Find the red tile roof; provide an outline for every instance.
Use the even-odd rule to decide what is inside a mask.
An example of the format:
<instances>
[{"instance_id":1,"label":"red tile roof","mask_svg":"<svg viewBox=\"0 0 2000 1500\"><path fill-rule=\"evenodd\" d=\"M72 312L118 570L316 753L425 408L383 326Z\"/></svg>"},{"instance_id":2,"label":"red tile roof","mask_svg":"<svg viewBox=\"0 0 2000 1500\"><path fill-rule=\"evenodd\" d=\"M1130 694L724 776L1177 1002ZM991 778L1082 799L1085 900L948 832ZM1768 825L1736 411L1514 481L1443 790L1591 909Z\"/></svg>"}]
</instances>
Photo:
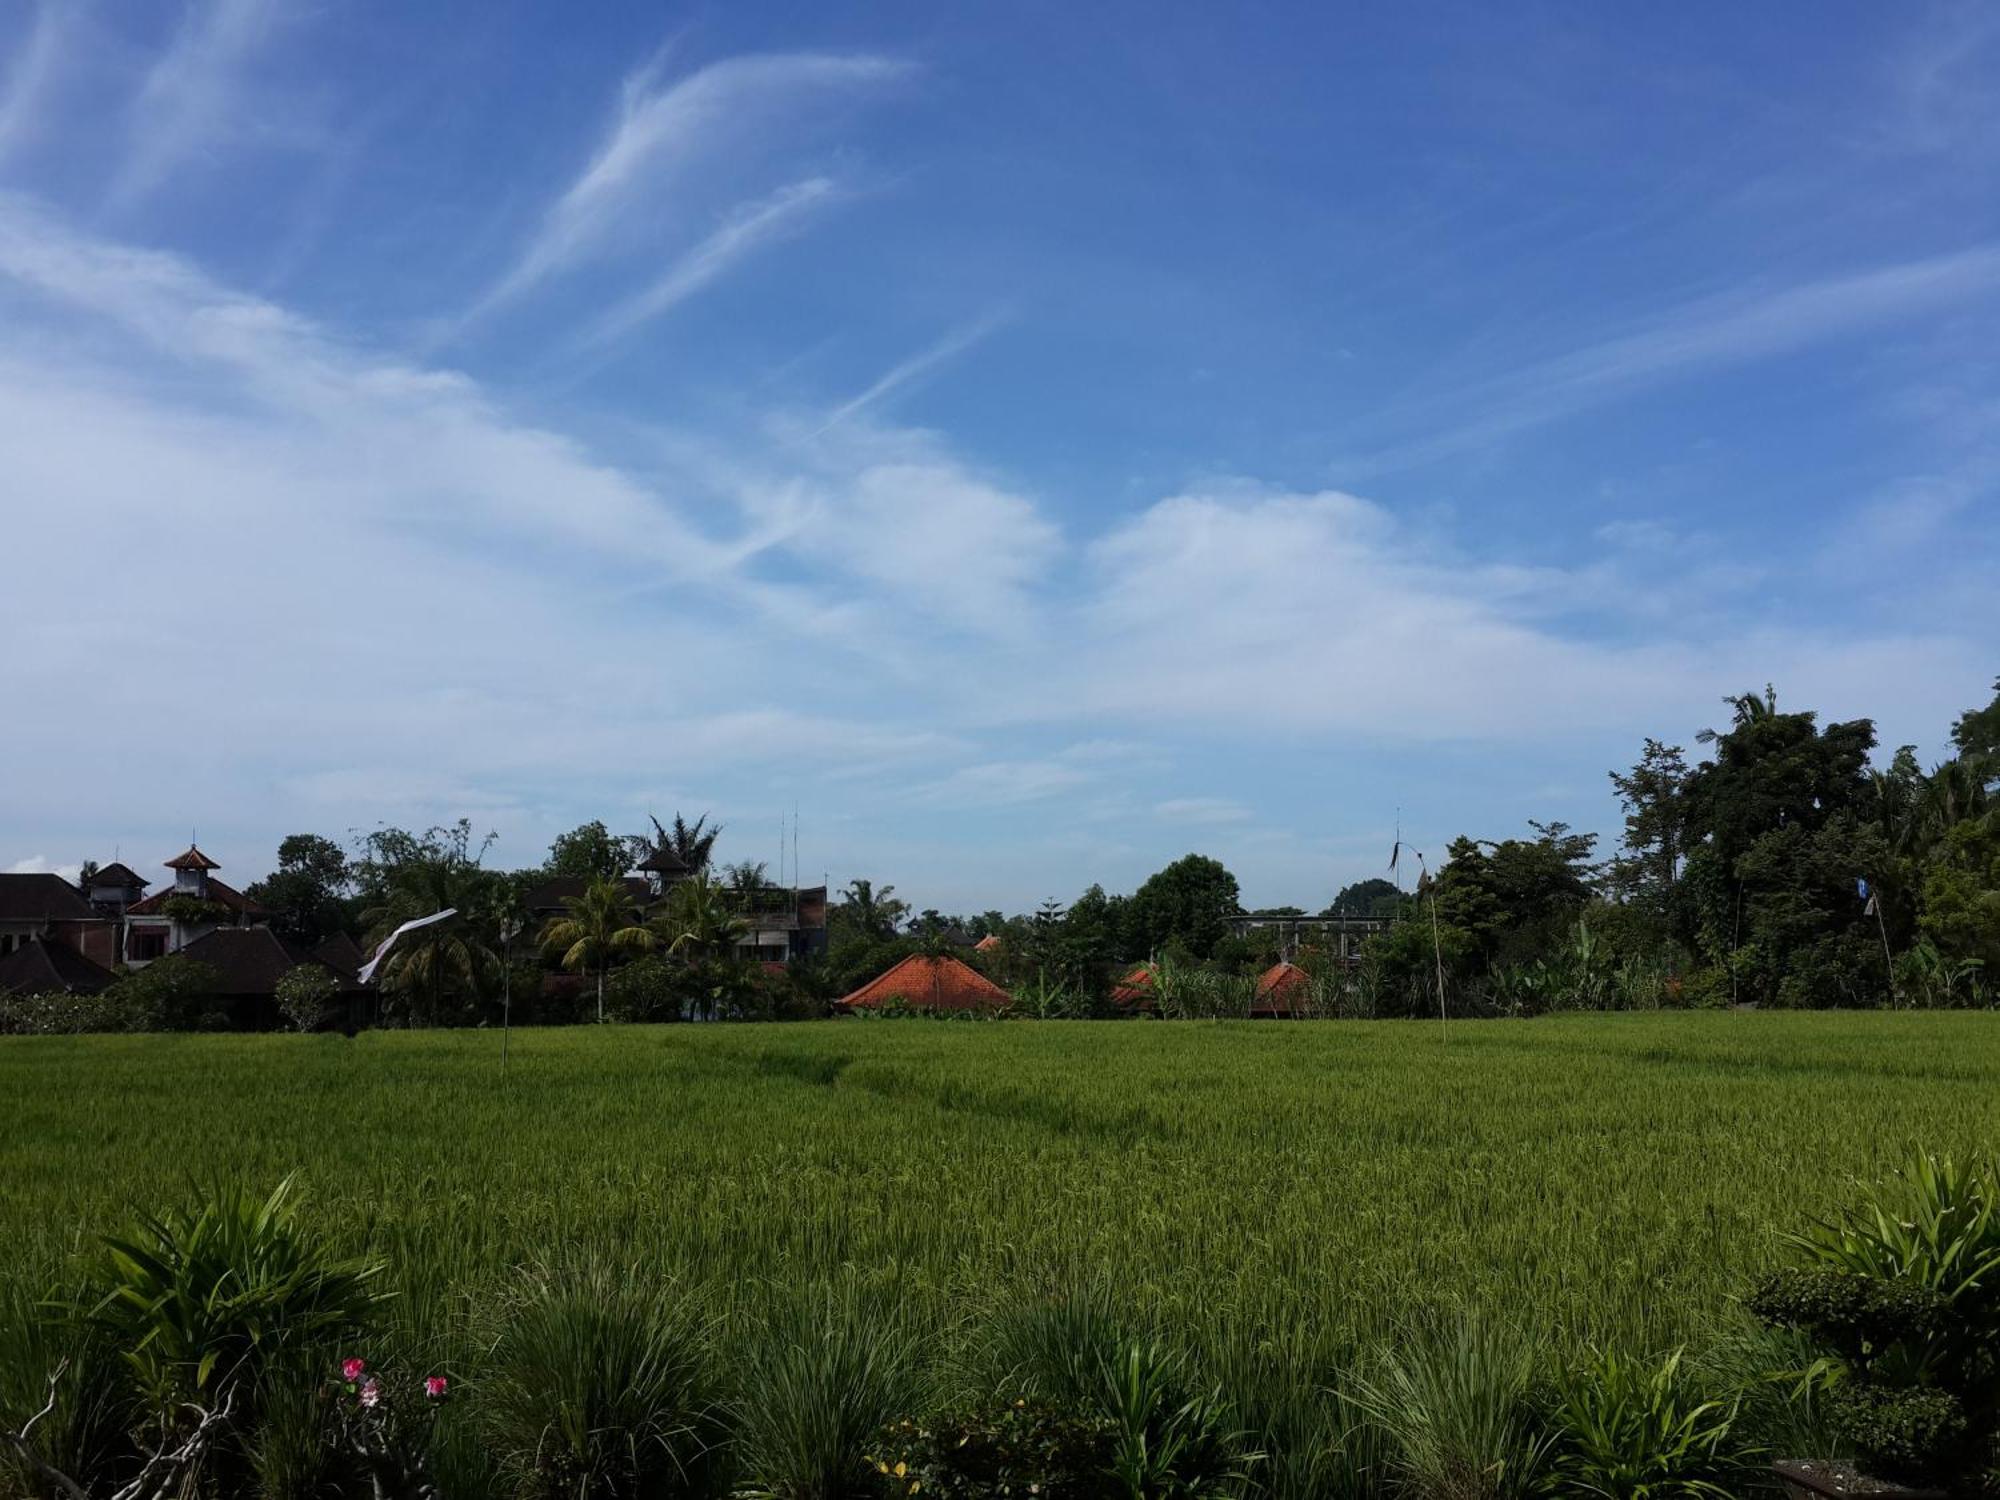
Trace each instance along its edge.
<instances>
[{"instance_id":1,"label":"red tile roof","mask_svg":"<svg viewBox=\"0 0 2000 1500\"><path fill-rule=\"evenodd\" d=\"M1003 946L1002 939L996 934L989 934L979 939L973 946L975 951L982 952L990 952L998 950Z\"/></svg>"},{"instance_id":2,"label":"red tile roof","mask_svg":"<svg viewBox=\"0 0 2000 1500\"><path fill-rule=\"evenodd\" d=\"M1130 1009L1150 1010L1156 1007L1155 983L1156 973L1151 963L1142 963L1135 966L1113 987L1110 997L1113 1004Z\"/></svg>"},{"instance_id":3,"label":"red tile roof","mask_svg":"<svg viewBox=\"0 0 2000 1500\"><path fill-rule=\"evenodd\" d=\"M1310 978L1305 970L1289 962L1280 962L1267 970L1258 979L1250 1013L1254 1016L1288 1016L1302 1014L1309 1001Z\"/></svg>"},{"instance_id":4,"label":"red tile roof","mask_svg":"<svg viewBox=\"0 0 2000 1500\"><path fill-rule=\"evenodd\" d=\"M166 868L178 870L197 870L212 871L221 867L192 844L187 851L171 860L164 862Z\"/></svg>"},{"instance_id":5,"label":"red tile roof","mask_svg":"<svg viewBox=\"0 0 2000 1500\"><path fill-rule=\"evenodd\" d=\"M959 1010L997 1010L1012 1003L1008 993L957 958L911 955L838 1003L849 1008L876 1008L898 1002L914 1009Z\"/></svg>"}]
</instances>

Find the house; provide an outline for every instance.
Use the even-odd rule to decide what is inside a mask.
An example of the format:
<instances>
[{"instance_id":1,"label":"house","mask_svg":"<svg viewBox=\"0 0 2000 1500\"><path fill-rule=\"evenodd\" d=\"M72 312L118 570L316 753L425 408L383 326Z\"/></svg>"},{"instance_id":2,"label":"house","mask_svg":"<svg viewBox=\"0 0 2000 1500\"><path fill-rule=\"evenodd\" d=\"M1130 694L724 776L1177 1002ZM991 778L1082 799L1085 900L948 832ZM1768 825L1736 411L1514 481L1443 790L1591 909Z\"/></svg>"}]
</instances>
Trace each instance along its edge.
<instances>
[{"instance_id":1,"label":"house","mask_svg":"<svg viewBox=\"0 0 2000 1500\"><path fill-rule=\"evenodd\" d=\"M47 993L96 994L114 982L116 975L107 967L87 957L63 940L35 936L26 940L0 959L0 994L42 994Z\"/></svg>"},{"instance_id":2,"label":"house","mask_svg":"<svg viewBox=\"0 0 2000 1500\"><path fill-rule=\"evenodd\" d=\"M998 1011L1012 1004L1010 994L956 957L911 955L837 1003L842 1010L870 1010L896 1006L912 1009L942 1011Z\"/></svg>"},{"instance_id":3,"label":"house","mask_svg":"<svg viewBox=\"0 0 2000 1500\"><path fill-rule=\"evenodd\" d=\"M1258 979L1249 1012L1252 1018L1298 1018L1310 1014L1312 1001L1310 976L1304 969L1288 961L1282 961L1268 968Z\"/></svg>"},{"instance_id":4,"label":"house","mask_svg":"<svg viewBox=\"0 0 2000 1500\"><path fill-rule=\"evenodd\" d=\"M60 875L46 874L0 874L0 957L5 957L32 940L52 939L108 968L117 962L116 924L105 917L79 891Z\"/></svg>"},{"instance_id":5,"label":"house","mask_svg":"<svg viewBox=\"0 0 2000 1500\"><path fill-rule=\"evenodd\" d=\"M1001 950L1004 945L999 935L989 933L973 944L974 951L984 953L995 953Z\"/></svg>"},{"instance_id":6,"label":"house","mask_svg":"<svg viewBox=\"0 0 2000 1500\"><path fill-rule=\"evenodd\" d=\"M1127 972L1112 988L1110 998L1113 1005L1130 1012L1151 1014L1157 1011L1158 1001L1155 987L1156 971L1151 963L1140 963Z\"/></svg>"},{"instance_id":7,"label":"house","mask_svg":"<svg viewBox=\"0 0 2000 1500\"><path fill-rule=\"evenodd\" d=\"M541 929L548 921L569 916L571 909L570 902L581 897L595 881L588 877L551 877L530 888L522 897L522 904L530 920L530 936L538 940ZM647 878L627 875L619 880L632 907L642 910L656 898L656 885Z\"/></svg>"},{"instance_id":8,"label":"house","mask_svg":"<svg viewBox=\"0 0 2000 1500\"><path fill-rule=\"evenodd\" d=\"M221 866L191 844L188 850L163 864L176 873L173 887L132 903L124 909L125 934L122 957L127 966L139 967L169 953L180 952L200 938L220 928L248 927L271 913L213 875Z\"/></svg>"},{"instance_id":9,"label":"house","mask_svg":"<svg viewBox=\"0 0 2000 1500\"><path fill-rule=\"evenodd\" d=\"M288 942L266 925L239 927L217 926L178 949L184 960L206 964L217 976L208 992L227 1004L233 1024L251 1029L276 1025L278 1020L273 1004L279 980L303 964L325 969L334 978L338 993L350 997L361 989L352 972L343 973L298 944Z\"/></svg>"},{"instance_id":10,"label":"house","mask_svg":"<svg viewBox=\"0 0 2000 1500\"><path fill-rule=\"evenodd\" d=\"M1393 918L1339 914L1311 916L1282 912L1240 912L1229 920L1232 935L1246 939L1253 934L1268 933L1275 937L1278 953L1289 959L1303 948L1312 947L1347 968L1359 967L1361 947L1368 937L1387 932L1393 924Z\"/></svg>"},{"instance_id":11,"label":"house","mask_svg":"<svg viewBox=\"0 0 2000 1500\"><path fill-rule=\"evenodd\" d=\"M737 911L741 928L734 951L738 958L766 963L789 964L798 960L825 955L828 945L826 886L804 888L769 887L727 893Z\"/></svg>"}]
</instances>

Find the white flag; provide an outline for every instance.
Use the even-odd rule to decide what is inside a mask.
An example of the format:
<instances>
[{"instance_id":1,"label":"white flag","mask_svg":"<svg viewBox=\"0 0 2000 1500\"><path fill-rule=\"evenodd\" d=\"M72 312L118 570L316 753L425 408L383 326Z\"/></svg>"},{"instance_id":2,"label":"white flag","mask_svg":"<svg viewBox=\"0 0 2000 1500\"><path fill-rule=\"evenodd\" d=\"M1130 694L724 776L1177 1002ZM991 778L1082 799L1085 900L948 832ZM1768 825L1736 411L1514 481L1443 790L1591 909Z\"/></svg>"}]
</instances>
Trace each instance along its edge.
<instances>
[{"instance_id":1,"label":"white flag","mask_svg":"<svg viewBox=\"0 0 2000 1500\"><path fill-rule=\"evenodd\" d=\"M457 914L456 908L447 908L439 912L403 923L388 936L358 973L358 980L364 984L371 982L378 968L396 942L407 933L449 919Z\"/></svg>"}]
</instances>

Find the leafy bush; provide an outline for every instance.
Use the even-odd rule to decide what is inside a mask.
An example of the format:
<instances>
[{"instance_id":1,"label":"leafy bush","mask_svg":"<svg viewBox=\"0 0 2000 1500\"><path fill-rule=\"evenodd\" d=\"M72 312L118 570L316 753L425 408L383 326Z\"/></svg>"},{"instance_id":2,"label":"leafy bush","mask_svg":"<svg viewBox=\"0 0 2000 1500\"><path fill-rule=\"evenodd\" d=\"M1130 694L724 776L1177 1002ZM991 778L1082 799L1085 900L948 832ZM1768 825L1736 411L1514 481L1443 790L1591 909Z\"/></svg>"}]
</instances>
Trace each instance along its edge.
<instances>
[{"instance_id":1,"label":"leafy bush","mask_svg":"<svg viewBox=\"0 0 2000 1500\"><path fill-rule=\"evenodd\" d=\"M322 1242L298 1229L288 1208L289 1179L261 1201L240 1189L225 1189L197 1209L142 1219L125 1237L108 1240L109 1262L88 1289L89 1305L80 1310L122 1354L146 1400L158 1411L181 1402L214 1401L225 1384L250 1381L276 1356L350 1341L367 1326L381 1297L374 1288L379 1266L332 1257Z\"/></svg>"},{"instance_id":2,"label":"leafy bush","mask_svg":"<svg viewBox=\"0 0 2000 1500\"><path fill-rule=\"evenodd\" d=\"M1120 1500L1127 1493L1113 1475L1113 1438L1109 1423L1018 1398L1011 1403L949 1416L930 1422L898 1421L885 1433L873 1466L890 1494L938 1496L942 1500L980 1500L1000 1496L1036 1497L1040 1500Z\"/></svg>"},{"instance_id":3,"label":"leafy bush","mask_svg":"<svg viewBox=\"0 0 2000 1500\"><path fill-rule=\"evenodd\" d=\"M611 972L606 981L606 1013L616 1020L626 1022L661 1022L682 1020L688 997L687 966L679 960L651 953L626 963Z\"/></svg>"},{"instance_id":4,"label":"leafy bush","mask_svg":"<svg viewBox=\"0 0 2000 1500\"><path fill-rule=\"evenodd\" d=\"M1001 1389L1034 1405L1101 1426L1108 1435L1110 1470L1122 1494L1195 1498L1234 1491L1260 1457L1231 1421L1220 1391L1197 1382L1188 1355L1160 1340L1132 1332L1115 1316L1103 1288L1087 1283L1056 1296L1015 1304L989 1326L990 1353Z\"/></svg>"},{"instance_id":5,"label":"leafy bush","mask_svg":"<svg viewBox=\"0 0 2000 1500\"><path fill-rule=\"evenodd\" d=\"M331 972L317 963L301 963L282 975L276 983L274 997L278 1010L293 1030L310 1033L325 1024L330 1017L338 994L338 985Z\"/></svg>"},{"instance_id":6,"label":"leafy bush","mask_svg":"<svg viewBox=\"0 0 2000 1500\"><path fill-rule=\"evenodd\" d=\"M592 1269L573 1274L539 1273L513 1303L491 1352L489 1373L479 1389L481 1424L515 1493L529 1500L603 1496L691 1496L709 1493L715 1483L719 1403L711 1378L707 1327L674 1288L648 1287L632 1274Z\"/></svg>"},{"instance_id":7,"label":"leafy bush","mask_svg":"<svg viewBox=\"0 0 2000 1500\"><path fill-rule=\"evenodd\" d=\"M175 953L151 962L144 967L125 974L103 992L100 1002L132 1017L135 1029L162 1031L201 1031L226 1029L229 1023L227 1011L214 995L221 978L211 966Z\"/></svg>"},{"instance_id":8,"label":"leafy bush","mask_svg":"<svg viewBox=\"0 0 2000 1500\"><path fill-rule=\"evenodd\" d=\"M143 1028L144 1019L114 985L98 995L74 994L60 991L25 994L0 993L0 1035L72 1035L127 1032Z\"/></svg>"},{"instance_id":9,"label":"leafy bush","mask_svg":"<svg viewBox=\"0 0 2000 1500\"><path fill-rule=\"evenodd\" d=\"M1550 1494L1599 1496L1606 1500L1728 1500L1737 1490L1731 1482L1745 1467L1746 1454L1730 1446L1737 1405L1701 1397L1683 1369L1681 1350L1653 1366L1605 1350L1560 1381L1559 1398L1550 1413L1553 1443L1544 1483Z\"/></svg>"},{"instance_id":10,"label":"leafy bush","mask_svg":"<svg viewBox=\"0 0 2000 1500\"><path fill-rule=\"evenodd\" d=\"M1806 1267L1766 1279L1749 1300L1752 1311L1772 1325L1810 1334L1824 1354L1820 1369L1837 1431L1851 1441L1862 1464L1890 1478L1932 1479L1960 1476L1984 1464L2000 1422L2000 1180L1993 1164L1973 1166L1925 1154L1855 1205L1786 1238Z\"/></svg>"}]
</instances>

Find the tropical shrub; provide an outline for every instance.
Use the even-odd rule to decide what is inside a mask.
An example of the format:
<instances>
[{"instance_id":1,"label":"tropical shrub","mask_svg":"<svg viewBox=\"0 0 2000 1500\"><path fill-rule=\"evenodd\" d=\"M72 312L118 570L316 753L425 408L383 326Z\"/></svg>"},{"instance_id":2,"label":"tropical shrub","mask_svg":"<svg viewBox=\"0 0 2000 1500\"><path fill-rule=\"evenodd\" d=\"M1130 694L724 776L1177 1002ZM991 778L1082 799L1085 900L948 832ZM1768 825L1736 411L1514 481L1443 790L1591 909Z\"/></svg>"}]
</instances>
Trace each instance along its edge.
<instances>
[{"instance_id":1,"label":"tropical shrub","mask_svg":"<svg viewBox=\"0 0 2000 1500\"><path fill-rule=\"evenodd\" d=\"M294 1031L311 1032L325 1024L331 1016L338 992L338 986L331 972L317 963L301 963L280 977L275 986L274 997L278 1011Z\"/></svg>"},{"instance_id":2,"label":"tropical shrub","mask_svg":"<svg viewBox=\"0 0 2000 1500\"><path fill-rule=\"evenodd\" d=\"M1826 1389L1835 1428L1852 1443L1861 1463L1886 1477L1917 1480L1954 1479L1991 1466L2000 1415L2000 1174L1992 1163L1973 1165L1925 1154L1839 1214L1785 1237L1803 1264L1767 1277L1748 1300L1752 1312L1771 1325L1804 1331L1824 1355L1811 1373Z\"/></svg>"},{"instance_id":3,"label":"tropical shrub","mask_svg":"<svg viewBox=\"0 0 2000 1500\"><path fill-rule=\"evenodd\" d=\"M99 1004L132 1018L134 1029L158 1031L201 1031L226 1029L230 1021L227 1010L214 995L221 978L211 966L174 953L123 975L101 994Z\"/></svg>"},{"instance_id":4,"label":"tropical shrub","mask_svg":"<svg viewBox=\"0 0 2000 1500\"><path fill-rule=\"evenodd\" d=\"M1746 1468L1748 1455L1731 1443L1737 1403L1704 1398L1687 1375L1679 1349L1656 1365L1608 1351L1596 1352L1582 1368L1565 1374L1548 1415L1553 1441L1543 1477L1544 1488L1552 1495L1595 1496L1608 1500L1727 1500L1738 1491L1734 1482Z\"/></svg>"},{"instance_id":5,"label":"tropical shrub","mask_svg":"<svg viewBox=\"0 0 2000 1500\"><path fill-rule=\"evenodd\" d=\"M920 1423L906 1417L889 1427L871 1461L884 1489L892 1495L931 1495L946 1500L983 1500L997 1496L1033 1497L1037 1500L1120 1500L1126 1493L1113 1475L1113 1439L1109 1423L1020 1399Z\"/></svg>"},{"instance_id":6,"label":"tropical shrub","mask_svg":"<svg viewBox=\"0 0 2000 1500\"><path fill-rule=\"evenodd\" d=\"M96 1033L116 1033L143 1029L145 1019L115 985L95 996L58 991L24 994L0 992L0 1035L76 1035Z\"/></svg>"},{"instance_id":7,"label":"tropical shrub","mask_svg":"<svg viewBox=\"0 0 2000 1500\"><path fill-rule=\"evenodd\" d=\"M107 1240L108 1260L77 1309L120 1352L151 1411L165 1413L181 1402L212 1404L236 1381L252 1383L262 1367L281 1354L336 1345L361 1335L383 1295L376 1288L379 1265L333 1257L322 1242L298 1227L289 1208L289 1178L262 1200L238 1188L223 1189L197 1208L142 1218L125 1236Z\"/></svg>"}]
</instances>

